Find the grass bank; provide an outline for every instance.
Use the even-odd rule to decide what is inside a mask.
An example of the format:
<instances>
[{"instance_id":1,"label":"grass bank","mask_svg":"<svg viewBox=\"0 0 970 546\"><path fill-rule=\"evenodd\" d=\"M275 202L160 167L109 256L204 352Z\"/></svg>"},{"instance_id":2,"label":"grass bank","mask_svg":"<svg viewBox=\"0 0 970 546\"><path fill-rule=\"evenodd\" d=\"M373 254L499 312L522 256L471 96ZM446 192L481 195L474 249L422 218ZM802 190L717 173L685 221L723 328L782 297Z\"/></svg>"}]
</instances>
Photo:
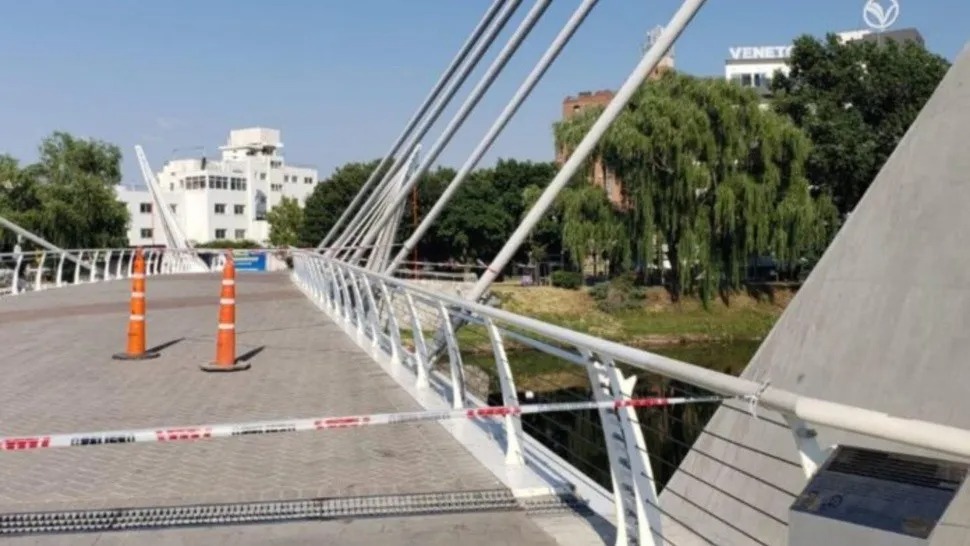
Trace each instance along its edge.
<instances>
[{"instance_id":1,"label":"grass bank","mask_svg":"<svg viewBox=\"0 0 970 546\"><path fill-rule=\"evenodd\" d=\"M671 301L668 293L662 288L649 288L640 307L609 313L600 309L588 289L571 290L551 287L525 287L507 284L493 286L493 291L500 300L503 309L608 339L640 347L653 347L698 342L761 340L766 335L791 299L792 292L788 290L754 293L741 293L733 295L727 304L721 300L713 301L706 309L697 299L685 298L678 302Z\"/></svg>"}]
</instances>

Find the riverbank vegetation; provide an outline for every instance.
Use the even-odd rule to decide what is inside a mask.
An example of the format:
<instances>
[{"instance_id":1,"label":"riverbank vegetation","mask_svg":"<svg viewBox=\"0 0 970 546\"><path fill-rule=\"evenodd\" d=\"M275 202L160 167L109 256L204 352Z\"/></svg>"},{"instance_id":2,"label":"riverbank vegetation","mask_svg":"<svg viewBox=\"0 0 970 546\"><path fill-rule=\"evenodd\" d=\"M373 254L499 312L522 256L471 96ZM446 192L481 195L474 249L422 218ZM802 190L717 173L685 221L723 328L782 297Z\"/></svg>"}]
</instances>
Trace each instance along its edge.
<instances>
[{"instance_id":1,"label":"riverbank vegetation","mask_svg":"<svg viewBox=\"0 0 970 546\"><path fill-rule=\"evenodd\" d=\"M597 297L603 290L598 287L572 290L547 286L520 286L507 283L495 286L493 290L503 309L543 320L589 334L635 346L646 348L696 342L716 342L760 340L766 335L794 294L794 289L789 287L745 291L737 294L727 302L716 300L705 306L701 300L694 298L682 298L675 301L663 287L650 287L642 290L640 297L618 309L612 309Z\"/></svg>"}]
</instances>

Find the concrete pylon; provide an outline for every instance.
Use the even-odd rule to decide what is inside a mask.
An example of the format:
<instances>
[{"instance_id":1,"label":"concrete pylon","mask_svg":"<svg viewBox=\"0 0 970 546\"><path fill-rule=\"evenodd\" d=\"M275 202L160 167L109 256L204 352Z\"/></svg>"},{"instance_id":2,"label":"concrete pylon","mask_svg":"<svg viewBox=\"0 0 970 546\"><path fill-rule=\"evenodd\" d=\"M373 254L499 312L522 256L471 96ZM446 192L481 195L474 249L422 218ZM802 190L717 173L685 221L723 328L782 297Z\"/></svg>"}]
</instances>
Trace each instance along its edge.
<instances>
[{"instance_id":1,"label":"concrete pylon","mask_svg":"<svg viewBox=\"0 0 970 546\"><path fill-rule=\"evenodd\" d=\"M802 394L913 418L970 429L970 86L970 50L967 46L956 61L807 280L741 376ZM660 497L660 506L669 516L663 532L678 544L702 543L700 536L715 544L746 545L787 545L788 508L806 483L791 434L780 416L762 409L756 422L740 404L719 409ZM965 486L933 536L933 546L969 544L970 496ZM821 428L817 439L823 448L839 443L915 452L909 449Z\"/></svg>"}]
</instances>

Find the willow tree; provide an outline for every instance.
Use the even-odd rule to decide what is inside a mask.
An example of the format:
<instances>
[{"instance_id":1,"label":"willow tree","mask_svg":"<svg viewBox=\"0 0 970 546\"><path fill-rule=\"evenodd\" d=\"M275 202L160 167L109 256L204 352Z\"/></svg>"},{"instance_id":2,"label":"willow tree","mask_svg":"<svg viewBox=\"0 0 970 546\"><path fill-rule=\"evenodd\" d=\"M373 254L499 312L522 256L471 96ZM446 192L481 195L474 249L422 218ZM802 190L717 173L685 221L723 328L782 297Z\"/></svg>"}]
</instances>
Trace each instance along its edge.
<instances>
[{"instance_id":1,"label":"willow tree","mask_svg":"<svg viewBox=\"0 0 970 546\"><path fill-rule=\"evenodd\" d=\"M564 190L561 196L562 216L562 243L574 264L583 269L586 263L591 262L594 276L598 274L601 260L606 260L612 265L618 263L629 264L629 237L622 221L602 190L589 184L581 182Z\"/></svg>"},{"instance_id":2,"label":"willow tree","mask_svg":"<svg viewBox=\"0 0 970 546\"><path fill-rule=\"evenodd\" d=\"M665 243L672 270L670 289L674 297L697 291L706 300L718 290L738 288L750 257L772 253L781 263L791 263L827 244L829 230L812 228L831 209L829 202L811 197L803 169L812 145L806 136L785 118L762 107L755 93L719 79L702 79L670 72L640 88L593 153L621 179L629 210L628 227L634 238L631 245L639 260L662 263L657 243ZM557 144L566 149L574 148L601 112L597 107L555 126Z\"/></svg>"}]
</instances>

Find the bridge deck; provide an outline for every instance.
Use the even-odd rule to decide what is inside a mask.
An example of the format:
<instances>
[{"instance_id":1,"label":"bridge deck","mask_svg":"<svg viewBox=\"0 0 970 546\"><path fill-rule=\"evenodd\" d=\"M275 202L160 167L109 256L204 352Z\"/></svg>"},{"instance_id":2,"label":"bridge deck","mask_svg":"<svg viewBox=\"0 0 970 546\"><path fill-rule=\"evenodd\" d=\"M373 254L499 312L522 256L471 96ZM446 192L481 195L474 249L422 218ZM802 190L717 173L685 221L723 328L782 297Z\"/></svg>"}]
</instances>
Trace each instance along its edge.
<instances>
[{"instance_id":1,"label":"bridge deck","mask_svg":"<svg viewBox=\"0 0 970 546\"><path fill-rule=\"evenodd\" d=\"M197 366L214 355L219 279L215 276L150 277L147 285L148 346L167 345L158 359L139 362L117 362L109 357L125 347L129 283L101 283L29 294L0 301L0 370L5 384L0 402L0 436L167 426L414 410L420 406L283 277L275 275L240 275L237 284L238 355L254 351L251 370L233 374L205 374ZM0 513L95 508L106 508L499 489L502 484L436 423L411 423L354 429L163 444L114 445L4 453L0 465ZM379 529L391 535L378 538L368 523L368 541L433 543L426 534L467 526L472 544L479 529L483 543L547 544L553 542L523 512L412 518L405 524L380 519ZM210 530L176 530L153 533L153 542L173 532L172 540L183 541L194 532L218 533L200 541L239 540L240 534L282 538L275 526L253 526L248 531ZM288 537L302 529L318 538L339 536L332 523L286 525Z\"/></svg>"}]
</instances>

